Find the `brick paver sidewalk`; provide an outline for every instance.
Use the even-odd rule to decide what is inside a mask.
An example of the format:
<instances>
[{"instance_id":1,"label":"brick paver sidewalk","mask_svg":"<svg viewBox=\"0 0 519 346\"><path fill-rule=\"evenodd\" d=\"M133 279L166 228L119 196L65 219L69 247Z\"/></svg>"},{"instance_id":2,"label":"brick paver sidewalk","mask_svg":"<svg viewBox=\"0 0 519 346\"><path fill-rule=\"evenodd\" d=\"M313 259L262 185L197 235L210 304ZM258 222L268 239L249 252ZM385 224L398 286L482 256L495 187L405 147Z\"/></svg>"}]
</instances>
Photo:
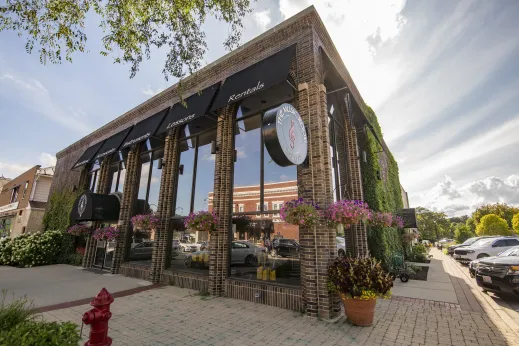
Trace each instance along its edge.
<instances>
[{"instance_id":1,"label":"brick paver sidewalk","mask_svg":"<svg viewBox=\"0 0 519 346\"><path fill-rule=\"evenodd\" d=\"M456 304L442 304L407 298L403 299L382 300L378 302L374 326L368 327L351 326L343 317L337 321L331 322L310 318L299 313L244 301L224 298L208 298L197 295L194 291L168 286L117 299L112 306L113 317L110 323L110 335L114 341L113 345L262 345L414 345L454 345L458 346L489 345L517 345L516 335L505 325L496 326L485 313L463 310ZM81 323L81 315L91 307L84 305L76 307L46 312L43 317L48 320L68 320ZM89 327L85 327L83 334L88 334Z\"/></svg>"}]
</instances>

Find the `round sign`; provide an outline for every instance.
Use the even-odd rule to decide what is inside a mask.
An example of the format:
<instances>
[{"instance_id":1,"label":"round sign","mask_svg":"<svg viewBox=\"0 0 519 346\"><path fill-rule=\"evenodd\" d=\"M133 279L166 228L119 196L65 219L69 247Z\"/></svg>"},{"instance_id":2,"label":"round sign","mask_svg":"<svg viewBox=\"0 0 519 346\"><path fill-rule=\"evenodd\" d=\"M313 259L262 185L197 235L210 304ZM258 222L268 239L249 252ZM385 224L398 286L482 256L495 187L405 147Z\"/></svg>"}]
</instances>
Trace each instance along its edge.
<instances>
[{"instance_id":1,"label":"round sign","mask_svg":"<svg viewBox=\"0 0 519 346\"><path fill-rule=\"evenodd\" d=\"M265 114L263 121L263 134L264 142L268 152L275 163L283 167L302 164L305 160L307 156L307 135L304 123L300 115L292 105L288 104L283 104L275 108L268 110Z\"/></svg>"},{"instance_id":2,"label":"round sign","mask_svg":"<svg viewBox=\"0 0 519 346\"><path fill-rule=\"evenodd\" d=\"M87 198L86 194L85 194L81 196L78 205L78 213L81 218L84 212L86 208L87 202Z\"/></svg>"}]
</instances>

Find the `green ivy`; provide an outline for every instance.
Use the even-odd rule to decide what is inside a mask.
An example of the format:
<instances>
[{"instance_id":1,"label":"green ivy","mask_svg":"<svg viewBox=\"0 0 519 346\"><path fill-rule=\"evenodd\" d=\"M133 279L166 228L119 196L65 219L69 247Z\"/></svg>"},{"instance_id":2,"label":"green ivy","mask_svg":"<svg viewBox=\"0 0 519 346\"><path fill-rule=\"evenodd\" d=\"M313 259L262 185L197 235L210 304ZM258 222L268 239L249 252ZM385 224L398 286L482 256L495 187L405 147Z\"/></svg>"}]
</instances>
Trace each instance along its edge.
<instances>
[{"instance_id":1,"label":"green ivy","mask_svg":"<svg viewBox=\"0 0 519 346\"><path fill-rule=\"evenodd\" d=\"M70 215L75 201L79 193L65 190L56 191L49 197L49 204L43 219L44 229L47 230L66 230L70 225Z\"/></svg>"},{"instance_id":2,"label":"green ivy","mask_svg":"<svg viewBox=\"0 0 519 346\"><path fill-rule=\"evenodd\" d=\"M393 156L390 152L384 152L387 157L387 172L382 172L382 168L379 161L379 155L384 155L383 149L374 134L370 130L366 130L366 142L360 147L366 150L367 158L367 162L361 161L362 177L363 183L364 199L373 211L394 212L399 209L403 208L400 186L398 165ZM401 231L394 227L385 227L383 228L373 228L368 230L368 245L371 255L384 262L386 266L390 263L394 254L403 254L402 237ZM383 135L375 113L369 106L365 106L364 112L378 138L382 141ZM381 178L377 178L379 173Z\"/></svg>"}]
</instances>

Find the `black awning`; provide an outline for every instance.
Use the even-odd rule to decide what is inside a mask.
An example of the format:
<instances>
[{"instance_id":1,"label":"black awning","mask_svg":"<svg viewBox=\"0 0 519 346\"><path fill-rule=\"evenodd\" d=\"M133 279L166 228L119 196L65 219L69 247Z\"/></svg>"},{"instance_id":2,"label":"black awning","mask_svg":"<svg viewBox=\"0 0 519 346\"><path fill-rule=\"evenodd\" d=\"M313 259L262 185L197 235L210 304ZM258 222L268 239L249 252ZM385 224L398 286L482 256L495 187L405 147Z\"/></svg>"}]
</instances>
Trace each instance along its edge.
<instances>
[{"instance_id":1,"label":"black awning","mask_svg":"<svg viewBox=\"0 0 519 346\"><path fill-rule=\"evenodd\" d=\"M114 153L118 150L125 139L132 128L130 127L106 139L104 143L95 156L94 159L95 160L101 159L109 155Z\"/></svg>"},{"instance_id":2,"label":"black awning","mask_svg":"<svg viewBox=\"0 0 519 346\"><path fill-rule=\"evenodd\" d=\"M119 198L115 195L98 194L89 192L85 192L78 197L73 206L70 217L72 222L89 221L115 221L119 219L120 205Z\"/></svg>"},{"instance_id":3,"label":"black awning","mask_svg":"<svg viewBox=\"0 0 519 346\"><path fill-rule=\"evenodd\" d=\"M396 214L402 218L404 222L404 228L417 228L417 224L416 213L415 208L409 208L407 209L403 209L397 210Z\"/></svg>"},{"instance_id":4,"label":"black awning","mask_svg":"<svg viewBox=\"0 0 519 346\"><path fill-rule=\"evenodd\" d=\"M85 150L85 151L78 160L72 168L73 169L75 169L84 165L90 162L97 153L105 141L101 141Z\"/></svg>"},{"instance_id":5,"label":"black awning","mask_svg":"<svg viewBox=\"0 0 519 346\"><path fill-rule=\"evenodd\" d=\"M146 119L141 121L134 126L122 144L121 149L127 148L134 144L139 143L146 140L152 136L154 136L162 121L167 114L170 108L169 107Z\"/></svg>"},{"instance_id":6,"label":"black awning","mask_svg":"<svg viewBox=\"0 0 519 346\"><path fill-rule=\"evenodd\" d=\"M184 106L180 101L171 107L166 117L159 128L156 134L164 133L170 129L190 122L205 115L216 92L219 86L219 83L202 90L202 91L191 96L184 100L187 106Z\"/></svg>"},{"instance_id":7,"label":"black awning","mask_svg":"<svg viewBox=\"0 0 519 346\"><path fill-rule=\"evenodd\" d=\"M227 78L214 102L211 110L215 110L243 99L261 90L264 90L287 80L293 56L297 45L293 45L251 66Z\"/></svg>"}]
</instances>

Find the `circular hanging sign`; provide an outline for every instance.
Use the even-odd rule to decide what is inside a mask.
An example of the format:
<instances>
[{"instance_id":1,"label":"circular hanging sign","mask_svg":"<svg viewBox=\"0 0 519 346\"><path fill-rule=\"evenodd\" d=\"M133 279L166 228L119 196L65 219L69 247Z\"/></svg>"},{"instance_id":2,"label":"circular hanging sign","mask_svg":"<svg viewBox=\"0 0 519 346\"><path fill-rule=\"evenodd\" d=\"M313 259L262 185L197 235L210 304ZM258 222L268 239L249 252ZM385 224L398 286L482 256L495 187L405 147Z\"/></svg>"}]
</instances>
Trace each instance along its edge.
<instances>
[{"instance_id":1,"label":"circular hanging sign","mask_svg":"<svg viewBox=\"0 0 519 346\"><path fill-rule=\"evenodd\" d=\"M268 110L265 114L263 120L263 134L264 142L268 152L275 163L283 167L302 164L305 160L307 156L307 135L304 123L300 115L292 105L288 104L283 104L275 108Z\"/></svg>"},{"instance_id":2,"label":"circular hanging sign","mask_svg":"<svg viewBox=\"0 0 519 346\"><path fill-rule=\"evenodd\" d=\"M78 205L78 213L81 218L85 210L87 205L87 196L88 195L84 194L80 197Z\"/></svg>"}]
</instances>

